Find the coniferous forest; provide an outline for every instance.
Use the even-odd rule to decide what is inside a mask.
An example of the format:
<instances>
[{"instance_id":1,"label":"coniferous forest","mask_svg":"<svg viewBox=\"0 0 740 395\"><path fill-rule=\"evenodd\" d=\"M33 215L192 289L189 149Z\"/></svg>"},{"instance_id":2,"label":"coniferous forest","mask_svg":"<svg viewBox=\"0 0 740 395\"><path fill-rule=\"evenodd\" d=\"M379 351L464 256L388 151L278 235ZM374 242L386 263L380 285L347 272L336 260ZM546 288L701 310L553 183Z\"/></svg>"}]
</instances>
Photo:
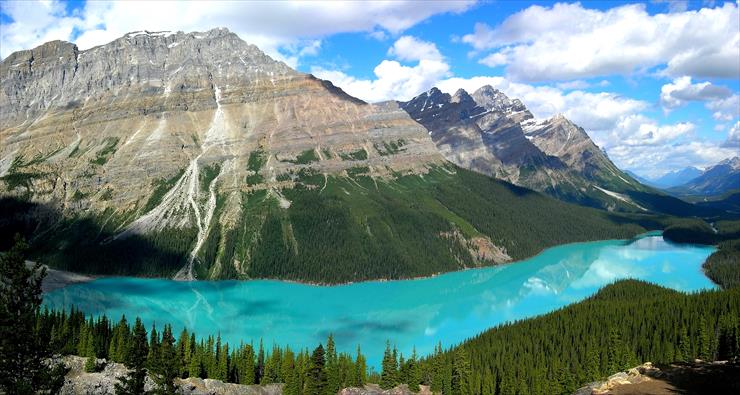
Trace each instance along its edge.
<instances>
[{"instance_id":1,"label":"coniferous forest","mask_svg":"<svg viewBox=\"0 0 740 395\"><path fill-rule=\"evenodd\" d=\"M422 384L444 394L537 394L570 393L583 384L646 361L657 363L695 359L734 359L740 357L740 287L686 294L635 280L623 280L608 286L587 300L538 317L495 327L451 349L439 347L431 356L402 355L388 341L379 373L369 373L360 348L351 354L337 351L331 336L313 350L298 350L253 342L234 345L223 343L217 334L197 334L167 326L146 329L139 319L122 317L116 322L105 316L91 318L78 311L49 311L40 309L40 279L44 269L24 267L25 244L21 243L0 258L3 283L1 384L7 393L30 393L41 388L58 388L63 369L46 365L49 356L71 354L87 357L86 371L98 371L102 360L124 363L132 371L117 384L118 393L140 393L147 373L155 381L158 393L175 393L174 379L189 377L211 378L242 384L284 383L285 394L334 394L341 388L375 382L385 389L407 383L412 390Z\"/></svg>"}]
</instances>

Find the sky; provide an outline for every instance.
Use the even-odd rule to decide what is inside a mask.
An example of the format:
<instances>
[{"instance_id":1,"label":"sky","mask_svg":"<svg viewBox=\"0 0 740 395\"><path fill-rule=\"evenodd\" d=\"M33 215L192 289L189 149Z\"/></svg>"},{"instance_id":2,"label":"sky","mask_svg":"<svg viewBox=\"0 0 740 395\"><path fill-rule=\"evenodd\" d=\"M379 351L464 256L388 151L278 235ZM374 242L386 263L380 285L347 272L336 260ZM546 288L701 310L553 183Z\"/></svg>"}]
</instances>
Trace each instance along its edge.
<instances>
[{"instance_id":1,"label":"sky","mask_svg":"<svg viewBox=\"0 0 740 395\"><path fill-rule=\"evenodd\" d=\"M562 113L584 129L618 166L649 178L690 166L705 168L727 158L740 155L740 20L738 2L714 0L678 1L652 0L645 2L604 1L575 3L508 1L410 1L344 2L274 1L142 2L66 1L0 1L0 57L56 39L75 42L81 50L104 44L134 30L202 31L224 26L271 56L303 72L329 80L351 94L366 101L407 100L435 86L450 94L460 88L472 92L486 83L523 102L541 120Z\"/></svg>"}]
</instances>

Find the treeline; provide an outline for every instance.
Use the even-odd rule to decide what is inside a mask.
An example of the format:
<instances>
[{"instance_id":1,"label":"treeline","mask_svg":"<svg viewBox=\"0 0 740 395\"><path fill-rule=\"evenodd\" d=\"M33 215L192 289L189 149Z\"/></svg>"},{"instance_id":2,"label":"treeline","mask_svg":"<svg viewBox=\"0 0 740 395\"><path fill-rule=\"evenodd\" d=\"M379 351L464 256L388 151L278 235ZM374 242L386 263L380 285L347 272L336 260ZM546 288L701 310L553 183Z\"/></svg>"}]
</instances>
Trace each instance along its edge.
<instances>
[{"instance_id":1,"label":"treeline","mask_svg":"<svg viewBox=\"0 0 740 395\"><path fill-rule=\"evenodd\" d=\"M711 255L703 265L706 275L721 287L726 289L740 285L740 220L725 220L710 224L697 220L684 219L666 228L663 235L667 240L684 243L692 243L712 245L717 245L718 250Z\"/></svg>"},{"instance_id":2,"label":"treeline","mask_svg":"<svg viewBox=\"0 0 740 395\"><path fill-rule=\"evenodd\" d=\"M569 394L585 383L594 381L642 362L667 363L674 361L688 361L698 358L705 360L726 360L740 357L740 288L723 291L705 291L693 294L685 294L634 280L626 280L608 286L589 299L543 316L500 326L487 331L451 350L437 352L421 361L422 381L431 384L433 391L468 394ZM469 369L465 358L470 360Z\"/></svg>"},{"instance_id":3,"label":"treeline","mask_svg":"<svg viewBox=\"0 0 740 395\"><path fill-rule=\"evenodd\" d=\"M273 346L267 351L261 341L258 347L250 343L232 346L222 341L219 335L197 340L196 334L183 329L176 337L171 326L165 325L160 334L154 326L148 333L138 317L132 327L124 316L115 325L105 316L86 319L82 312L75 310L68 312L43 310L36 318L37 335L49 348L51 354L74 355L88 357L85 367L88 372L99 371L103 366L98 365L98 359L122 363L134 369L129 378L136 374L137 369L149 373L165 391L175 378L200 377L247 385L258 384L284 383L284 394L336 394L342 387L362 387L368 380L366 360L358 346L355 356L344 353L338 353L332 335L327 339L326 348L321 344L310 353L307 349L295 352L289 347Z\"/></svg>"},{"instance_id":4,"label":"treeline","mask_svg":"<svg viewBox=\"0 0 740 395\"><path fill-rule=\"evenodd\" d=\"M740 239L733 239L735 240L724 241L719 244L718 250L711 255L703 265L706 275L716 283L725 289L740 286Z\"/></svg>"}]
</instances>

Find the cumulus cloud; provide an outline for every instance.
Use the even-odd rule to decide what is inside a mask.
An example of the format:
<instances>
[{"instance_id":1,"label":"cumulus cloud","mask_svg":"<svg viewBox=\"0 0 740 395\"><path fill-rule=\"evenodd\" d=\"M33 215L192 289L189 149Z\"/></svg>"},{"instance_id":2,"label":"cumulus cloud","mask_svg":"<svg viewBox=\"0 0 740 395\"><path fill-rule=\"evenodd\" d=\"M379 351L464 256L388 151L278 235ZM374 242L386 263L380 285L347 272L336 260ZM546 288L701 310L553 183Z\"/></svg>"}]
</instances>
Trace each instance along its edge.
<instances>
[{"instance_id":1,"label":"cumulus cloud","mask_svg":"<svg viewBox=\"0 0 740 395\"><path fill-rule=\"evenodd\" d=\"M405 61L416 61L415 65L408 66L394 60L384 60L374 68L375 79L359 79L337 70L330 70L320 67L312 67L311 72L319 78L330 80L348 93L369 102L376 102L388 100L408 100L421 92L429 89L442 79L450 76L450 67L446 62L434 43L424 41L412 36L401 36L389 49L387 53Z\"/></svg>"},{"instance_id":2,"label":"cumulus cloud","mask_svg":"<svg viewBox=\"0 0 740 395\"><path fill-rule=\"evenodd\" d=\"M631 4L604 10L587 9L578 3L570 4L558 3L551 7L532 6L508 17L498 26L492 27L483 23L476 24L473 33L463 36L462 41L469 44L477 51L492 51L481 59L481 63L491 66L506 65L506 71L513 78L527 81L566 80L591 77L601 75L627 74L659 67L661 73L673 76L684 76L735 78L740 74L740 60L737 49L740 45L740 18L737 5L730 1L719 7L652 15L648 13L644 4Z\"/></svg>"},{"instance_id":3,"label":"cumulus cloud","mask_svg":"<svg viewBox=\"0 0 740 395\"><path fill-rule=\"evenodd\" d=\"M484 77L480 76L471 78L451 78L440 81L437 85L439 89L450 94L460 88L472 92L484 85L490 85L500 90L512 98L519 98L537 118L548 118L554 115L561 113L579 125L590 131L601 131L613 129L622 117L642 110L650 106L646 102L625 97L612 93L604 92L594 93L577 90L566 93L561 89L550 86L535 85L513 82L503 77Z\"/></svg>"},{"instance_id":4,"label":"cumulus cloud","mask_svg":"<svg viewBox=\"0 0 740 395\"><path fill-rule=\"evenodd\" d=\"M426 3L421 7L415 1L323 2L291 1L268 2L260 1L237 1L181 2L175 8L170 1L148 1L145 5L134 1L106 2L88 1L83 10L73 15L66 15L63 5L57 1L31 2L2 2L2 11L14 21L3 25L0 31L0 56L4 57L17 50L30 48L53 39L71 40L75 31L81 33L75 41L83 49L106 43L128 32L140 30L163 30L202 31L217 27L227 27L249 42L257 45L270 54L275 56L285 45L300 45L303 40L313 40L339 32L387 32L395 35L436 14L448 12L463 12L475 2L471 1L438 1Z\"/></svg>"},{"instance_id":5,"label":"cumulus cloud","mask_svg":"<svg viewBox=\"0 0 740 395\"><path fill-rule=\"evenodd\" d=\"M407 100L413 97L419 92L429 89L442 78L450 74L449 65L442 61L423 59L413 66L406 66L394 60L384 60L374 69L375 79L359 79L351 76L341 71L327 70L320 67L312 67L311 72L319 78L330 80L349 94L369 102L377 102L387 100Z\"/></svg>"},{"instance_id":6,"label":"cumulus cloud","mask_svg":"<svg viewBox=\"0 0 740 395\"><path fill-rule=\"evenodd\" d=\"M740 150L740 121L737 121L730 130L728 134L727 140L722 144L723 147L728 148L734 148L735 150Z\"/></svg>"},{"instance_id":7,"label":"cumulus cloud","mask_svg":"<svg viewBox=\"0 0 740 395\"><path fill-rule=\"evenodd\" d=\"M412 36L403 36L398 39L388 51L388 55L394 56L403 61L417 61L425 59L430 60L440 60L444 59L434 43L421 40Z\"/></svg>"},{"instance_id":8,"label":"cumulus cloud","mask_svg":"<svg viewBox=\"0 0 740 395\"><path fill-rule=\"evenodd\" d=\"M734 94L726 98L708 102L706 105L708 109L712 111L713 118L718 121L732 121L733 119L740 118L740 95Z\"/></svg>"},{"instance_id":9,"label":"cumulus cloud","mask_svg":"<svg viewBox=\"0 0 740 395\"><path fill-rule=\"evenodd\" d=\"M661 89L660 101L664 109L669 110L681 107L691 101L711 102L722 100L732 96L732 91L724 86L713 85L711 82L704 82L693 84L690 76L684 76L675 79L670 83L663 85Z\"/></svg>"}]
</instances>

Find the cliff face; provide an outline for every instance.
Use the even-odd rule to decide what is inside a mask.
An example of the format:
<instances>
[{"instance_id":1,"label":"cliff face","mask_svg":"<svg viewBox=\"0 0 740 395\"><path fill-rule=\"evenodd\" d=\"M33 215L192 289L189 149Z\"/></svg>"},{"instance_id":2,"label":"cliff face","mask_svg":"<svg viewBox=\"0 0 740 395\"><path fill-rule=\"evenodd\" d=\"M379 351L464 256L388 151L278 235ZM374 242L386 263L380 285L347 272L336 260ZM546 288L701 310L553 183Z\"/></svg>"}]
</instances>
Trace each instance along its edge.
<instances>
[{"instance_id":1,"label":"cliff face","mask_svg":"<svg viewBox=\"0 0 740 395\"><path fill-rule=\"evenodd\" d=\"M281 189L295 187L299 173L337 175L359 166L378 178L400 173L424 173L428 166L445 162L424 129L393 103L370 105L348 95L330 83L296 71L271 58L224 28L201 33L133 32L105 45L80 52L74 44L60 41L50 42L33 49L14 53L0 63L0 178L0 193L54 206L68 215L93 215L117 221L116 239L176 228L196 228L196 252L216 221L228 227L242 216L244 194L262 189L279 198ZM178 276L192 279L192 273L187 269Z\"/></svg>"},{"instance_id":2,"label":"cliff face","mask_svg":"<svg viewBox=\"0 0 740 395\"><path fill-rule=\"evenodd\" d=\"M544 120L537 120L520 100L507 97L504 93L489 86L484 86L471 94L461 89L451 96L434 88L400 105L412 118L426 127L440 152L449 160L463 167L526 187L547 193L562 199L609 209L643 210L622 193L633 191L646 191L645 187L618 169L593 142L584 130L560 115Z\"/></svg>"}]
</instances>

